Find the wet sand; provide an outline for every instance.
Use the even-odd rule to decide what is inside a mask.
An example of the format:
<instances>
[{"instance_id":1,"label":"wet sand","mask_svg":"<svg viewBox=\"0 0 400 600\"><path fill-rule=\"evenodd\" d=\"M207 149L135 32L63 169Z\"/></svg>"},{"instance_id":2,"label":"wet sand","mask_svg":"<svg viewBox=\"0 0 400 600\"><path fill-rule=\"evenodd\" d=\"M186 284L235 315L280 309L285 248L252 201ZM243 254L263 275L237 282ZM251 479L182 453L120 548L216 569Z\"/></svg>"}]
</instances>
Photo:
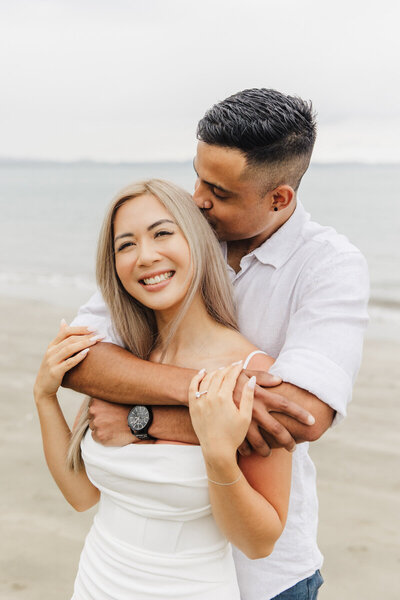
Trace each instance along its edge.
<instances>
[{"instance_id":1,"label":"wet sand","mask_svg":"<svg viewBox=\"0 0 400 600\"><path fill-rule=\"evenodd\" d=\"M400 344L369 339L366 344L363 363L347 420L313 445L312 456L317 466L320 503L319 543L325 558L323 573L325 584L320 593L321 600L374 600L381 598L396 600L400 597L400 507L399 503L400 491L400 372L399 368ZM0 547L0 597L4 600L70 600L81 547L95 510L78 514L65 502L47 470L42 452L38 421L32 395L32 388L36 372L48 342L56 334L61 316L71 320L74 310L65 310L39 302L0 298L0 387L1 399L0 474L1 478L0 515L2 543ZM68 418L72 419L81 401L79 396L67 390L61 390L60 399Z\"/></svg>"}]
</instances>

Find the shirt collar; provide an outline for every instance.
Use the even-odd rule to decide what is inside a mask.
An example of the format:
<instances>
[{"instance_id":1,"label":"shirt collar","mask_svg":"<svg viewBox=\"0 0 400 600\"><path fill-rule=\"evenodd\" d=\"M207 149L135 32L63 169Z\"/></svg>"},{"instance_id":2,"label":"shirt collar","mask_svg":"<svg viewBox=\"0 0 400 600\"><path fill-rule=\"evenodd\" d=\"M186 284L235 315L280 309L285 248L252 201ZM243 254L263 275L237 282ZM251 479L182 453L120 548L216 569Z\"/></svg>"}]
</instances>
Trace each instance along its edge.
<instances>
[{"instance_id":1,"label":"shirt collar","mask_svg":"<svg viewBox=\"0 0 400 600\"><path fill-rule=\"evenodd\" d=\"M293 213L287 221L269 238L258 247L241 259L247 264L250 257L254 257L262 263L270 265L277 269L281 267L293 253L296 249L300 238L303 225L310 220L310 216L305 210L301 202L297 199L297 204ZM225 258L227 258L227 247L226 242L221 244Z\"/></svg>"},{"instance_id":2,"label":"shirt collar","mask_svg":"<svg viewBox=\"0 0 400 600\"><path fill-rule=\"evenodd\" d=\"M288 220L269 238L262 244L252 252L257 259L264 264L268 264L278 269L283 265L296 249L300 238L303 225L310 220L310 216L305 210L301 203L298 199L295 210Z\"/></svg>"}]
</instances>

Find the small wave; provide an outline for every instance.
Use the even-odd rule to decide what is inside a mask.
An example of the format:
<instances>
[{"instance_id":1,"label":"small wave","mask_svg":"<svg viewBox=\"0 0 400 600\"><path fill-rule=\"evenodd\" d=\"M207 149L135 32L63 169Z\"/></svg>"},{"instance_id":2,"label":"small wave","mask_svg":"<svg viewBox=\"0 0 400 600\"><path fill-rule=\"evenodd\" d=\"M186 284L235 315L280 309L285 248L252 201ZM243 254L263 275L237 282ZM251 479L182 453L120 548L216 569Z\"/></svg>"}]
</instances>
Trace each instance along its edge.
<instances>
[{"instance_id":1,"label":"small wave","mask_svg":"<svg viewBox=\"0 0 400 600\"><path fill-rule=\"evenodd\" d=\"M400 299L390 298L375 297L371 297L369 303L370 307L387 309L391 310L400 311Z\"/></svg>"},{"instance_id":2,"label":"small wave","mask_svg":"<svg viewBox=\"0 0 400 600\"><path fill-rule=\"evenodd\" d=\"M6 285L22 285L37 286L41 287L45 286L55 288L75 288L85 290L92 290L95 283L94 277L90 275L80 274L69 275L52 273L12 272L0 272L0 284Z\"/></svg>"}]
</instances>

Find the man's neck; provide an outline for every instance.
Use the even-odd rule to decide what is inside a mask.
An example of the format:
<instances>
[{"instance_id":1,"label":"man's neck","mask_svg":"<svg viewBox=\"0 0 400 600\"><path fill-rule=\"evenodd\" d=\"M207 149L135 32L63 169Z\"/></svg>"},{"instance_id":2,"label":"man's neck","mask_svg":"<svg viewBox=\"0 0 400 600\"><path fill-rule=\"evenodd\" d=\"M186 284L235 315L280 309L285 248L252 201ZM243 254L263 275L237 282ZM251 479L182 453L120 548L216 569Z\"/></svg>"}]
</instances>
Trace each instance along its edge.
<instances>
[{"instance_id":1,"label":"man's neck","mask_svg":"<svg viewBox=\"0 0 400 600\"><path fill-rule=\"evenodd\" d=\"M240 264L241 260L245 255L249 254L252 250L248 244L249 240L240 240L236 241L227 241L227 261L230 267L233 268L236 273L240 270Z\"/></svg>"},{"instance_id":2,"label":"man's neck","mask_svg":"<svg viewBox=\"0 0 400 600\"><path fill-rule=\"evenodd\" d=\"M290 207L290 211L285 210L286 214L282 214L282 220L273 224L273 225L265 230L260 234L251 238L240 240L235 240L227 241L227 263L234 269L236 273L240 270L240 263L242 258L247 255L260 246L285 224L292 215L296 207L296 202L293 207Z\"/></svg>"}]
</instances>

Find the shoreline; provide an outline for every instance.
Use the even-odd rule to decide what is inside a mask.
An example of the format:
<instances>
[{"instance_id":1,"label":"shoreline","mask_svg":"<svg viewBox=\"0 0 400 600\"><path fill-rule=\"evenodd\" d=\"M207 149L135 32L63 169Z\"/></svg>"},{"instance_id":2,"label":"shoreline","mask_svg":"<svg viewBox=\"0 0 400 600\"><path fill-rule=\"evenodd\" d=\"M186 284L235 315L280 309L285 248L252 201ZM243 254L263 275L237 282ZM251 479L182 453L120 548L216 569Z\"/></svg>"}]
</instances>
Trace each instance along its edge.
<instances>
[{"instance_id":1,"label":"shoreline","mask_svg":"<svg viewBox=\"0 0 400 600\"><path fill-rule=\"evenodd\" d=\"M348 416L342 424L326 433L322 439L312 445L311 455L316 465L320 506L319 544L326 559L322 571L325 581L319 596L323 600L352 600L356 598L371 600L381 597L391 600L400 597L400 583L395 576L400 564L398 499L400 490L400 475L399 468L400 448L398 435L400 378L398 371L399 342L368 337L365 346L364 357ZM65 502L47 470L42 452L38 420L31 390L40 361L49 341L56 335L61 317L72 320L76 309L65 309L36 300L13 299L0 296L0 387L2 394L1 413L0 460L3 489L1 500L1 521L4 541L0 554L0 596L6 600L68 600L71 596L81 548L96 509L78 514ZM70 423L82 398L69 390L61 390L60 401Z\"/></svg>"}]
</instances>

